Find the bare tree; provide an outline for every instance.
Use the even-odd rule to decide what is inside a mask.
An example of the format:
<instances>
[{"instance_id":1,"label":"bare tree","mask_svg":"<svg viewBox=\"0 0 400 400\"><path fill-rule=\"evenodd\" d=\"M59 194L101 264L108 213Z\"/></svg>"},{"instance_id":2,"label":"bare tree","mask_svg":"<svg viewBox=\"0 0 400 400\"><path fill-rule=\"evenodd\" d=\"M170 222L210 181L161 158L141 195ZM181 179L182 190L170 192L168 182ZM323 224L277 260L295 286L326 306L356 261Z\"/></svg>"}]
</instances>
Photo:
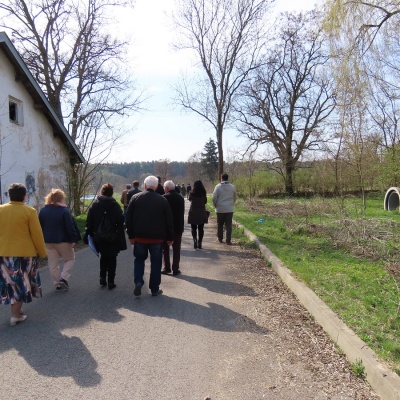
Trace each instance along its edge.
<instances>
[{"instance_id":1,"label":"bare tree","mask_svg":"<svg viewBox=\"0 0 400 400\"><path fill-rule=\"evenodd\" d=\"M168 159L161 159L155 162L154 168L155 174L161 178L161 184L163 184L167 179L171 179L171 163L170 159L166 158Z\"/></svg>"},{"instance_id":2,"label":"bare tree","mask_svg":"<svg viewBox=\"0 0 400 400\"><path fill-rule=\"evenodd\" d=\"M199 151L191 156L190 156L187 162L187 170L186 168L187 178L192 184L193 186L193 182L199 179L203 179L202 173L201 162L201 155Z\"/></svg>"},{"instance_id":3,"label":"bare tree","mask_svg":"<svg viewBox=\"0 0 400 400\"><path fill-rule=\"evenodd\" d=\"M279 30L276 34L276 45L268 51L265 65L257 69L251 82L244 86L243 97L237 111L240 131L249 139L249 148L266 144L273 147L279 162L272 164L283 167L277 170L284 176L286 193L290 195L294 192L293 181L293 173L299 160L305 152L320 149L323 139L321 128L325 120L329 117L335 106L333 86L331 80L322 72L329 59L324 48L324 37L319 27L316 13L312 12L305 14L284 14L280 22Z\"/></svg>"},{"instance_id":4,"label":"bare tree","mask_svg":"<svg viewBox=\"0 0 400 400\"><path fill-rule=\"evenodd\" d=\"M61 119L67 122L70 133L88 162L96 158L98 162L104 160L112 147L125 133L119 124L122 116L127 116L138 109L140 102L139 96L134 95L134 85L122 62L128 42L114 39L107 33L112 9L117 6L124 6L130 4L131 0L85 0L76 2L71 0L9 0L0 2L1 26L11 31L13 40L28 67L46 94L51 104ZM80 199L95 169L87 166L74 166L70 170L70 188L75 214L80 212Z\"/></svg>"},{"instance_id":5,"label":"bare tree","mask_svg":"<svg viewBox=\"0 0 400 400\"><path fill-rule=\"evenodd\" d=\"M224 165L223 142L223 136L224 128L230 124L231 107L238 90L246 80L250 72L259 65L260 50L264 44L262 32L264 17L274 0L180 0L178 12L174 16L174 24L183 38L176 46L179 49L189 49L195 52L199 67L201 72L197 78L189 79L182 79L180 84L176 88L177 95L176 102L186 109L195 112L211 124L216 133L216 140L218 148L218 174L222 174Z\"/></svg>"}]
</instances>

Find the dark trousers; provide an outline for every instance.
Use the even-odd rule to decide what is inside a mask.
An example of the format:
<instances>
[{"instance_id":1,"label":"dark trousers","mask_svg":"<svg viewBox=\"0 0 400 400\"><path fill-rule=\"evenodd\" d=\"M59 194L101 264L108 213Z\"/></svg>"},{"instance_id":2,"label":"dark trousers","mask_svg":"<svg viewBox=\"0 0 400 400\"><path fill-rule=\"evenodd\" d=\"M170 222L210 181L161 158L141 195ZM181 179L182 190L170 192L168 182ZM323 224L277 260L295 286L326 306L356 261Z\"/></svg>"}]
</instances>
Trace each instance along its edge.
<instances>
[{"instance_id":1,"label":"dark trousers","mask_svg":"<svg viewBox=\"0 0 400 400\"><path fill-rule=\"evenodd\" d=\"M177 271L179 268L181 247L182 233L179 233L174 235L174 241L172 247L173 254L172 267L172 271ZM163 249L164 264L164 268L167 270L171 270L170 255L170 247L166 244L168 243L164 242Z\"/></svg>"},{"instance_id":2,"label":"dark trousers","mask_svg":"<svg viewBox=\"0 0 400 400\"><path fill-rule=\"evenodd\" d=\"M135 258L134 261L134 279L135 285L143 285L144 283L143 277L145 268L145 261L148 257L148 254L150 254L150 272L149 287L152 293L157 293L161 282L162 256L163 243L142 243L134 242L134 248L133 253Z\"/></svg>"},{"instance_id":3,"label":"dark trousers","mask_svg":"<svg viewBox=\"0 0 400 400\"><path fill-rule=\"evenodd\" d=\"M106 279L107 277L107 272L108 274L108 282L110 283L114 283L114 282L116 271L117 258L117 254L100 254L100 278Z\"/></svg>"},{"instance_id":4,"label":"dark trousers","mask_svg":"<svg viewBox=\"0 0 400 400\"><path fill-rule=\"evenodd\" d=\"M204 235L204 224L197 225L191 224L191 231L193 239L197 240L201 243L203 239ZM198 231L198 238L197 235L197 229Z\"/></svg>"},{"instance_id":5,"label":"dark trousers","mask_svg":"<svg viewBox=\"0 0 400 400\"><path fill-rule=\"evenodd\" d=\"M231 242L232 230L232 226L233 212L231 213L217 213L217 235L219 240L222 241L223 239L223 230L225 224L226 234L226 242Z\"/></svg>"}]
</instances>

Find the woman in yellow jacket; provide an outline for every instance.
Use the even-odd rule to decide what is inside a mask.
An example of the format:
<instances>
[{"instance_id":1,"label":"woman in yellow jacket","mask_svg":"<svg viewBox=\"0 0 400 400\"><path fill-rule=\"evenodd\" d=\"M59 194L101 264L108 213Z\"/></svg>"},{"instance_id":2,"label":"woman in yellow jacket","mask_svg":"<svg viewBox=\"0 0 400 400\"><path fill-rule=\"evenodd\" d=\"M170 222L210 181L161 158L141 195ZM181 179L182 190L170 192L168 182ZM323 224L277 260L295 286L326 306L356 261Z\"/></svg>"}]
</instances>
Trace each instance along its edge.
<instances>
[{"instance_id":1,"label":"woman in yellow jacket","mask_svg":"<svg viewBox=\"0 0 400 400\"><path fill-rule=\"evenodd\" d=\"M14 325L24 321L27 317L22 311L22 304L31 302L33 297L41 297L41 285L38 271L39 263L39 257L46 257L45 244L36 209L25 204L27 193L26 187L18 182L10 185L8 190L10 202L0 206L0 304L11 304L11 315L10 324Z\"/></svg>"}]
</instances>

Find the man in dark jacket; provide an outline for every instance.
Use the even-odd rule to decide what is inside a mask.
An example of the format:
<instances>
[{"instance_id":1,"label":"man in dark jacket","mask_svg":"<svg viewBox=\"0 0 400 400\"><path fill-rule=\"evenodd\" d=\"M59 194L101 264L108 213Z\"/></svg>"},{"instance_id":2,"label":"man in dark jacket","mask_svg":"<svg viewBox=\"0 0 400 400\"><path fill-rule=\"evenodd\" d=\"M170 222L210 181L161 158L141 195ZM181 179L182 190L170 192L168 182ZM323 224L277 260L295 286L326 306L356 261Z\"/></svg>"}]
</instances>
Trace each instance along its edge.
<instances>
[{"instance_id":1,"label":"man in dark jacket","mask_svg":"<svg viewBox=\"0 0 400 400\"><path fill-rule=\"evenodd\" d=\"M144 283L143 277L145 266L145 261L150 253L151 266L150 274L149 287L153 296L157 296L163 292L159 288L161 281L162 257L163 242L166 240L168 245L172 245L174 237L173 220L172 212L167 200L155 192L158 184L158 179L153 176L148 176L144 182L144 191L133 196L130 201L126 216L126 227L130 243L134 245L134 280L135 284L134 295L141 296L141 289Z\"/></svg>"},{"instance_id":2,"label":"man in dark jacket","mask_svg":"<svg viewBox=\"0 0 400 400\"><path fill-rule=\"evenodd\" d=\"M139 188L139 183L136 179L134 182L133 180L133 189L130 190L127 194L127 202L129 206L130 199L134 196L132 195L134 195L141 192L141 190Z\"/></svg>"},{"instance_id":3,"label":"man in dark jacket","mask_svg":"<svg viewBox=\"0 0 400 400\"><path fill-rule=\"evenodd\" d=\"M184 220L185 202L183 197L177 192L175 184L171 180L164 182L164 189L165 193L164 196L167 200L172 211L173 217L174 232L173 253L172 271L173 275L177 275L181 273L179 268L181 245L182 234L184 230ZM170 246L164 241L164 269L162 270L162 274L167 274L171 273L170 252Z\"/></svg>"},{"instance_id":4,"label":"man in dark jacket","mask_svg":"<svg viewBox=\"0 0 400 400\"><path fill-rule=\"evenodd\" d=\"M159 176L157 176L158 182L157 188L155 190L158 194L163 195L165 194L163 186L161 183L161 177Z\"/></svg>"}]
</instances>

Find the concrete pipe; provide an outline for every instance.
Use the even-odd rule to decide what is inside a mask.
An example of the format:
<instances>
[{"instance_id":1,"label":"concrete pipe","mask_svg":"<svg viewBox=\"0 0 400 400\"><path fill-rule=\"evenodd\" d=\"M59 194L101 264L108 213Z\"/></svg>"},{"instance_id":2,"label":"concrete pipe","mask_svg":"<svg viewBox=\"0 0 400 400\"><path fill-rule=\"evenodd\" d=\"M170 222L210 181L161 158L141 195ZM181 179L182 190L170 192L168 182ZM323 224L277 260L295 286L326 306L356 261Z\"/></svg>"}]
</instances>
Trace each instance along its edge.
<instances>
[{"instance_id":1,"label":"concrete pipe","mask_svg":"<svg viewBox=\"0 0 400 400\"><path fill-rule=\"evenodd\" d=\"M399 208L400 202L400 188L398 187L392 187L387 190L384 201L384 209L387 211L391 211L395 210ZM400 208L399 211L400 213Z\"/></svg>"}]
</instances>

